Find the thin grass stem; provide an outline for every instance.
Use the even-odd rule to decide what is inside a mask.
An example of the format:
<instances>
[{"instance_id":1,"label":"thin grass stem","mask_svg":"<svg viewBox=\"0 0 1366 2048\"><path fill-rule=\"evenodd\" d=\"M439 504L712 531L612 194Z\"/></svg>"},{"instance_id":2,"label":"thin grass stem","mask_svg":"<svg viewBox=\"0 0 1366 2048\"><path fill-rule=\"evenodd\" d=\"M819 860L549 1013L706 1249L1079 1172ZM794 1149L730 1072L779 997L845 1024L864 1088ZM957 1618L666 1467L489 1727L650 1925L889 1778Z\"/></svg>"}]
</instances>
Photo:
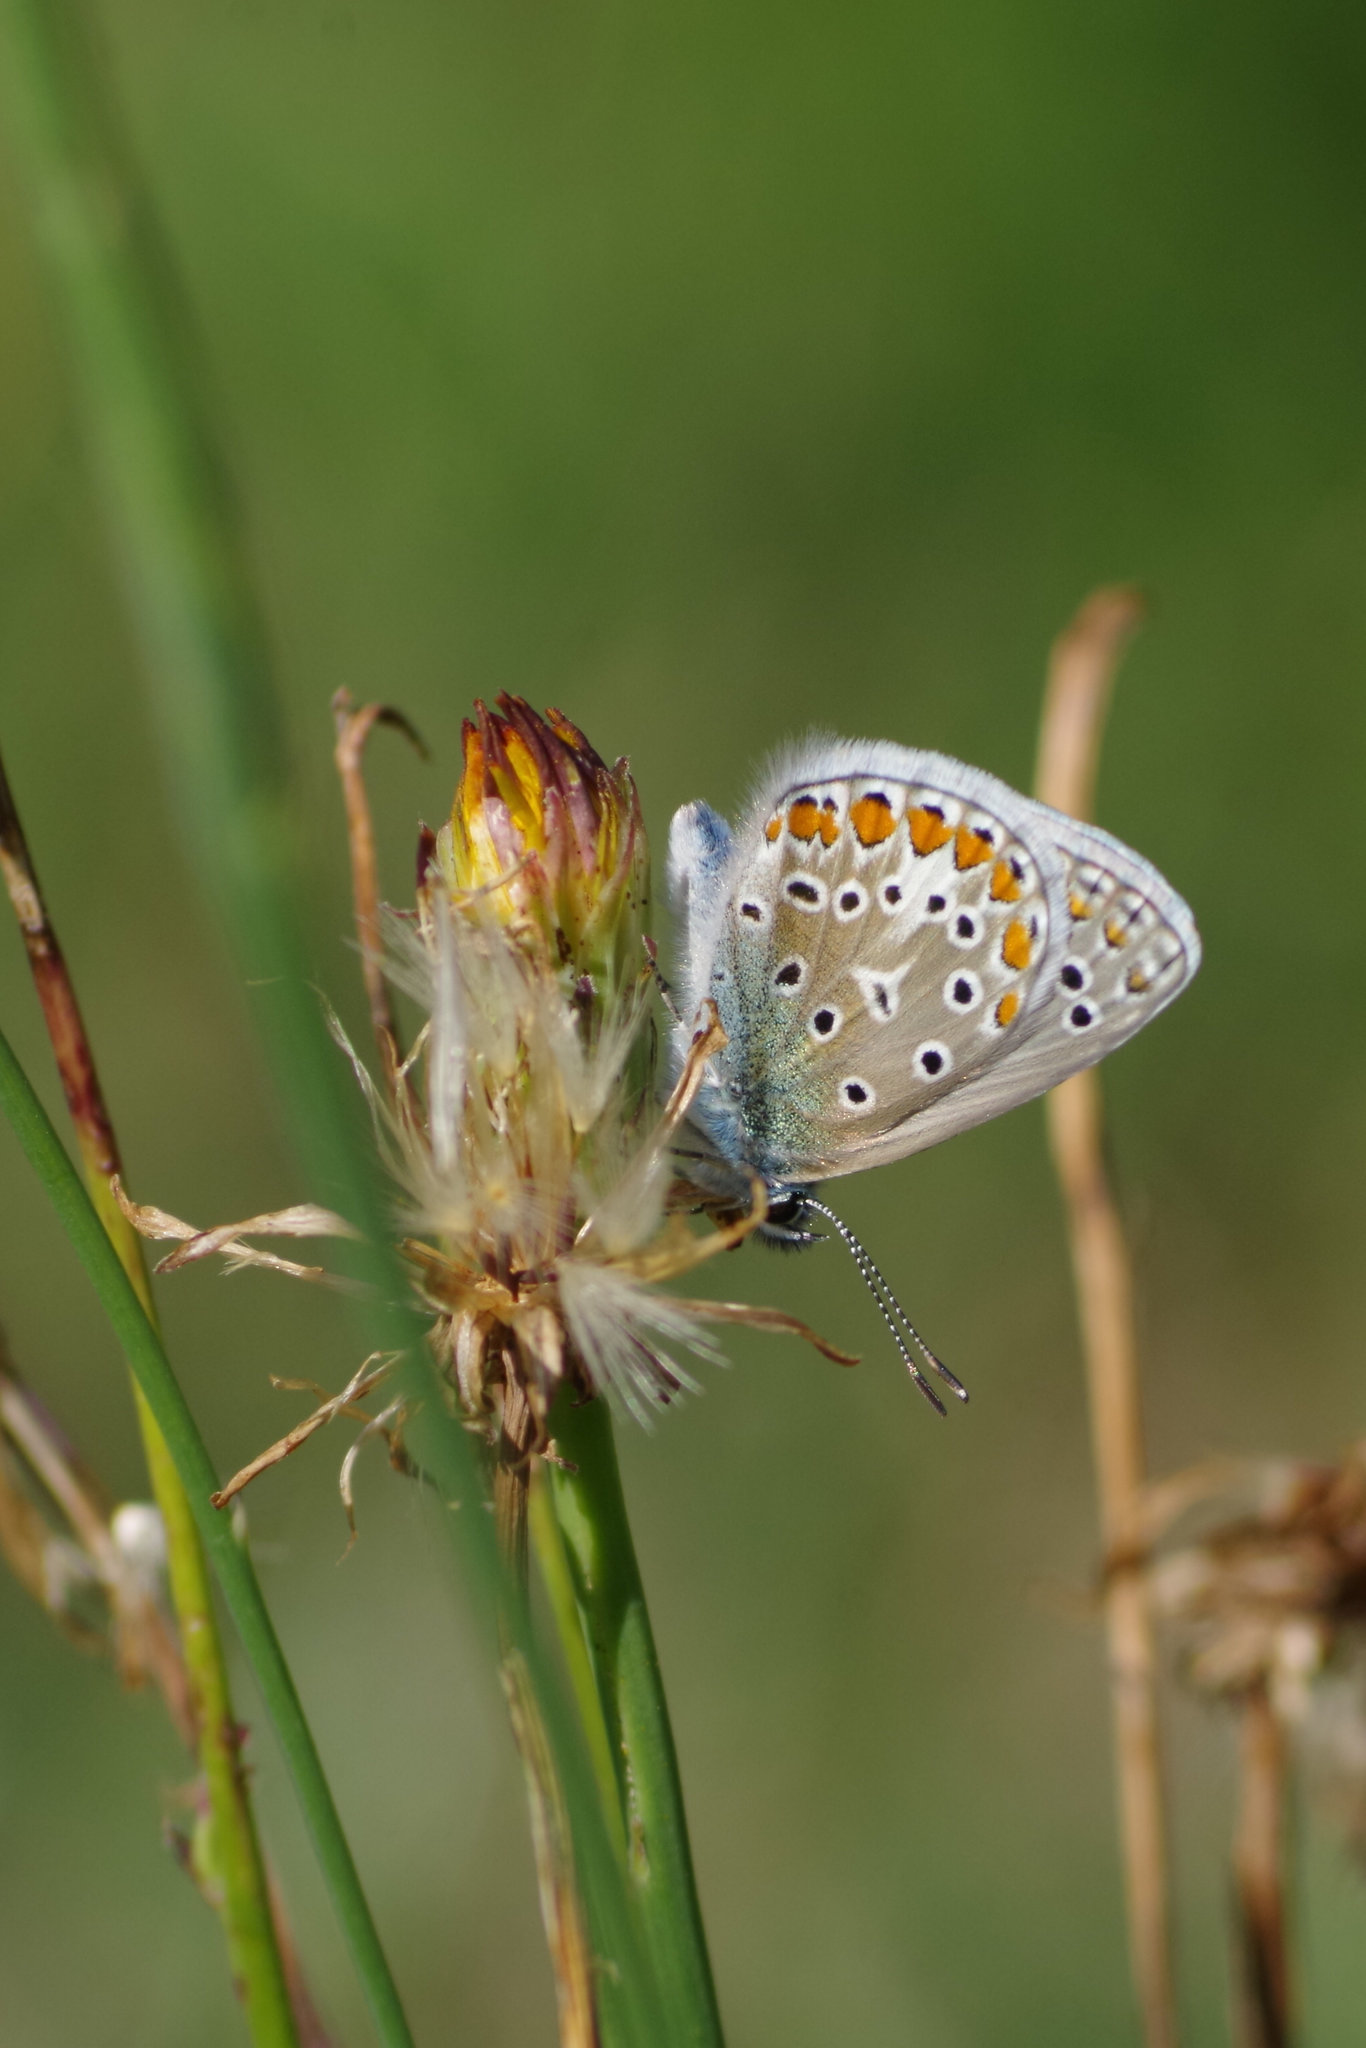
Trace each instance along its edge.
<instances>
[{"instance_id":1,"label":"thin grass stem","mask_svg":"<svg viewBox=\"0 0 1366 2048\"><path fill-rule=\"evenodd\" d=\"M1233 1855L1235 1926L1239 1953L1238 2034L1241 2048L1288 2048L1292 2037L1289 1959L1284 1888L1286 1821L1287 1738L1267 1684L1258 1681L1240 1703L1240 1755L1239 1808Z\"/></svg>"},{"instance_id":2,"label":"thin grass stem","mask_svg":"<svg viewBox=\"0 0 1366 2048\"><path fill-rule=\"evenodd\" d=\"M213 1603L210 1573L187 1495L143 1391L134 1379L133 1393L149 1476L165 1532L169 1580L187 1682L189 1709L210 1817L209 1858L215 1880L213 1889L228 1948L231 1972L254 2039L262 2048L296 2048L298 2038L254 1816L241 1758L242 1733L234 1713L227 1667ZM141 1244L115 1199L112 1182L122 1170L117 1142L70 975L44 900L6 773L0 760L0 867L21 928L80 1151L88 1193L125 1272L155 1330L160 1327Z\"/></svg>"},{"instance_id":3,"label":"thin grass stem","mask_svg":"<svg viewBox=\"0 0 1366 2048\"><path fill-rule=\"evenodd\" d=\"M204 887L219 911L274 1067L289 1127L315 1182L361 1231L356 1263L370 1288L363 1312L368 1350L399 1355L393 1383L409 1411L404 1440L445 1504L468 1503L446 1518L490 1638L499 1614L527 1666L568 1813L597 1952L612 1974L631 2043L658 2048L686 2040L686 2022L660 2000L625 1873L610 1847L588 1758L554 1667L534 1637L524 1591L503 1568L469 1438L450 1413L391 1240L392 1219L349 1077L326 1033L307 965L297 891L297 841L280 721L231 490L216 445L172 271L119 130L107 89L108 68L91 49L89 19L75 0L0 0L0 44L10 128L54 290L113 539L143 643L146 673L174 809ZM370 1927L355 1916L355 1889L344 1916L390 2029L402 2020ZM289 1736L314 1815L332 1811L313 1748L299 1748L301 1718ZM263 1616L238 1576L233 1595L263 1656ZM214 1484L202 1454L194 1469L194 1488ZM216 1567L228 1553L209 1545Z\"/></svg>"},{"instance_id":4,"label":"thin grass stem","mask_svg":"<svg viewBox=\"0 0 1366 2048\"><path fill-rule=\"evenodd\" d=\"M1143 1569L1145 1465L1131 1267L1123 1228L1103 1161L1101 1088L1095 1069L1087 1069L1055 1088L1047 1098L1048 1129L1066 1209L1085 1358L1100 1520L1107 1564L1104 1599L1131 1962L1147 2048L1177 2048L1178 2025L1171 1955L1168 1855L1157 1695L1157 1655L1149 1598ZM1035 793L1055 808L1085 819L1091 813L1100 740L1113 675L1121 650L1143 616L1142 600L1131 588L1096 592L1053 646L1041 732Z\"/></svg>"},{"instance_id":5,"label":"thin grass stem","mask_svg":"<svg viewBox=\"0 0 1366 2048\"><path fill-rule=\"evenodd\" d=\"M308 1724L246 1550L234 1534L231 1519L216 1512L209 1503L218 1478L159 1337L39 1099L6 1040L0 1034L0 1105L53 1205L96 1292L172 1458L288 1764L331 1895L385 2048L413 2048L411 2037Z\"/></svg>"},{"instance_id":6,"label":"thin grass stem","mask_svg":"<svg viewBox=\"0 0 1366 2048\"><path fill-rule=\"evenodd\" d=\"M581 1615L574 1580L556 1512L547 1468L542 1464L533 1475L529 1503L530 1542L590 1754L603 1814L615 1849L624 1867L627 1853L624 1815L610 1734Z\"/></svg>"},{"instance_id":7,"label":"thin grass stem","mask_svg":"<svg viewBox=\"0 0 1366 2048\"><path fill-rule=\"evenodd\" d=\"M561 2048L600 2048L598 1987L577 1875L572 1838L545 1731L521 1653L510 1641L504 1621L501 1675L514 1736L523 1763L543 1925L555 1980ZM494 1521L507 1570L526 1596L529 1500L537 1434L535 1419L511 1357L505 1369L500 1427L493 1476Z\"/></svg>"}]
</instances>

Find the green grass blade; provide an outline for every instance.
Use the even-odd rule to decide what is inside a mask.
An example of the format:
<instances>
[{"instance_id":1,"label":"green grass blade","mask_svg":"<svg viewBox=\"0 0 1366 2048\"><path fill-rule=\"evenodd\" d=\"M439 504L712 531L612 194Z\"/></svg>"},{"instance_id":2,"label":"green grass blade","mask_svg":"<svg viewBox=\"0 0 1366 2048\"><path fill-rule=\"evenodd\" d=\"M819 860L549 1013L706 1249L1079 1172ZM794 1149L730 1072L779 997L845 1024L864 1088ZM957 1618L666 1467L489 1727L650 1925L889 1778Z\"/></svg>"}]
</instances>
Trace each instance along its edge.
<instances>
[{"instance_id":1,"label":"green grass blade","mask_svg":"<svg viewBox=\"0 0 1366 2048\"><path fill-rule=\"evenodd\" d=\"M551 1420L557 1449L567 1463L550 1467L550 1487L613 1754L618 1761L620 1795L629 1839L629 1866L656 1975L668 2007L679 2017L681 2038L692 2048L721 2048L722 2033L692 1864L679 1773L660 1669L621 1486L608 1407L602 1399L579 1403L561 1399Z\"/></svg>"},{"instance_id":2,"label":"green grass blade","mask_svg":"<svg viewBox=\"0 0 1366 2048\"><path fill-rule=\"evenodd\" d=\"M99 1296L129 1366L155 1418L189 1498L197 1525L287 1761L339 1919L385 2048L412 2048L412 2038L367 1904L318 1753L247 1552L233 1534L231 1518L214 1510L209 1500L219 1480L159 1338L96 1213L84 1185L6 1039L0 1033L0 1101L21 1146L49 1196Z\"/></svg>"},{"instance_id":3,"label":"green grass blade","mask_svg":"<svg viewBox=\"0 0 1366 2048\"><path fill-rule=\"evenodd\" d=\"M131 1383L149 1477L165 1536L169 1586L178 1632L207 1812L201 1848L207 1851L210 1896L223 1928L234 1985L240 1996L256 2048L297 2048L298 2038L241 1747L210 1571L187 1495L142 1390ZM154 1328L160 1329L142 1241L118 1205L113 1182L122 1169L117 1140L65 957L49 914L4 765L0 761L0 867L22 934L93 1205Z\"/></svg>"},{"instance_id":4,"label":"green grass blade","mask_svg":"<svg viewBox=\"0 0 1366 2048\"><path fill-rule=\"evenodd\" d=\"M295 843L278 712L230 494L216 451L166 258L116 125L84 11L74 0L0 0L0 43L10 127L52 279L114 540L141 635L170 789L187 844L227 929L243 982L250 986L293 1134L323 1200L347 1213L363 1234L357 1262L372 1288L365 1315L367 1348L402 1353L394 1386L408 1401L407 1445L444 1500L470 1507L447 1518L488 1632L491 1653L499 1608L513 1645L523 1653L561 1781L593 1928L633 2044L663 2048L688 2040L683 2021L660 2001L625 1871L612 1849L581 1735L551 1660L533 1634L523 1592L503 1569L470 1440L450 1413L409 1299L408 1279L389 1242L392 1223L350 1077L327 1036L307 970L297 898Z\"/></svg>"}]
</instances>

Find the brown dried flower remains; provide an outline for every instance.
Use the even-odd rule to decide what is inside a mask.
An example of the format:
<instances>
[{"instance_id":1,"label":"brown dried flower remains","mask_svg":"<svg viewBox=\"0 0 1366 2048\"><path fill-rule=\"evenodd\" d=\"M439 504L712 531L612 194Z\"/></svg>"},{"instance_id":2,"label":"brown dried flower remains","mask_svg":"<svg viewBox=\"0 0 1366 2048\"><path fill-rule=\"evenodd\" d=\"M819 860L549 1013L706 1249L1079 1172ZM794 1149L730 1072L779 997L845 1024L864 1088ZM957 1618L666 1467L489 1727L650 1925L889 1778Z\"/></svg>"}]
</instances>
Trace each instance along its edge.
<instances>
[{"instance_id":1,"label":"brown dried flower remains","mask_svg":"<svg viewBox=\"0 0 1366 2048\"><path fill-rule=\"evenodd\" d=\"M383 1072L378 1082L334 1023L371 1107L384 1159L401 1193L399 1238L419 1297L432 1314L431 1340L462 1416L491 1440L532 1452L548 1449L548 1412L561 1385L608 1398L644 1423L697 1383L683 1359L720 1360L707 1326L731 1322L805 1337L838 1363L854 1362L780 1310L667 1295L660 1287L738 1242L763 1219L761 1188L748 1215L698 1232L673 1209L672 1140L724 1035L710 1004L697 1021L690 1056L667 1104L655 1101L655 976L648 946L649 856L637 792L624 759L610 768L568 718L506 697L465 723L463 769L450 820L420 838L417 900L405 911L380 907L360 762L366 735L398 715L335 703L361 947ZM170 1216L127 1205L144 1234L181 1239L175 1266L223 1250L234 1264L265 1263L310 1279L321 1273L246 1247L244 1236L345 1234L344 1220L307 1206L202 1233ZM369 1367L222 1490L224 1499L338 1413L352 1415L377 1376ZM394 1018L395 991L417 1006L422 1020L405 1054ZM401 1414L373 1418L401 1462Z\"/></svg>"}]
</instances>

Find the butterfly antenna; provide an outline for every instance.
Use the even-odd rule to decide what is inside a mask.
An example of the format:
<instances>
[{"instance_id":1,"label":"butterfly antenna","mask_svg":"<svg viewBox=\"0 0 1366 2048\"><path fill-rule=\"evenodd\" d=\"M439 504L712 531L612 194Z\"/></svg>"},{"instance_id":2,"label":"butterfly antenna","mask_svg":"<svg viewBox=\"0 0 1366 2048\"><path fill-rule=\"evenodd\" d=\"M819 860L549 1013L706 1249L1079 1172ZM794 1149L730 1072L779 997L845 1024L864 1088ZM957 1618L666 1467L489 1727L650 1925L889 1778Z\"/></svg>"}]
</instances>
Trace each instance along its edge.
<instances>
[{"instance_id":1,"label":"butterfly antenna","mask_svg":"<svg viewBox=\"0 0 1366 2048\"><path fill-rule=\"evenodd\" d=\"M948 1412L920 1370L902 1335L903 1330L918 1348L926 1361L960 1400L966 1402L969 1397L965 1387L920 1336L873 1259L852 1229L835 1212L815 1198L808 1197L805 1206L819 1214L832 1224L852 1256L864 1282L882 1314L903 1361L920 1391L942 1416Z\"/></svg>"}]
</instances>

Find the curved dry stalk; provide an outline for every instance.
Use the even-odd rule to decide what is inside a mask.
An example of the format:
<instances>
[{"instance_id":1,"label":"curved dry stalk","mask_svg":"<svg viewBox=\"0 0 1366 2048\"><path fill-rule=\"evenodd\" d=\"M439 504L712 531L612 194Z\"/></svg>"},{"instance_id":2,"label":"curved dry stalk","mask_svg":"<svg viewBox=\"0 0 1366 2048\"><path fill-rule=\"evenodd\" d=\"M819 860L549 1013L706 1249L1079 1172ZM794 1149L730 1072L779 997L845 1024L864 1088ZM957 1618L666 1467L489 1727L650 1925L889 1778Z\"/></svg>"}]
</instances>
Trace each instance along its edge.
<instances>
[{"instance_id":1,"label":"curved dry stalk","mask_svg":"<svg viewBox=\"0 0 1366 2048\"><path fill-rule=\"evenodd\" d=\"M402 711L384 703L368 703L357 709L343 687L332 698L336 735L334 758L341 784L346 812L355 920L371 1021L387 1083L392 1093L403 1059L388 984L383 968L383 945L373 823L362 767L367 742L377 724L402 732L424 761L430 757L424 741Z\"/></svg>"},{"instance_id":2,"label":"curved dry stalk","mask_svg":"<svg viewBox=\"0 0 1366 2048\"><path fill-rule=\"evenodd\" d=\"M1233 1873L1240 1969L1240 2033L1244 2048L1288 2048L1290 2033L1289 1976L1283 1884L1286 1790L1286 1734L1266 1683L1253 1686L1242 1701L1240 1723L1240 1801L1233 1855Z\"/></svg>"},{"instance_id":3,"label":"curved dry stalk","mask_svg":"<svg viewBox=\"0 0 1366 2048\"><path fill-rule=\"evenodd\" d=\"M114 1505L45 1409L21 1382L0 1334L0 1548L18 1578L67 1633L83 1645L111 1648L121 1681L132 1690L151 1680L158 1686L181 1741L193 1752L198 1737L195 1710L178 1641L153 1584L117 1539ZM70 1571L63 1571L61 1547L75 1548L108 1600L112 1637L95 1636L67 1609L61 1596ZM11 1454L55 1510L68 1535L56 1535L47 1516L8 1475Z\"/></svg>"},{"instance_id":4,"label":"curved dry stalk","mask_svg":"<svg viewBox=\"0 0 1366 2048\"><path fill-rule=\"evenodd\" d=\"M1130 1952L1147 2048L1176 2048L1178 2031L1171 1951L1168 1857L1156 1689L1157 1657L1149 1594L1141 1563L1146 1530L1143 1437L1130 1260L1103 1156L1101 1093L1093 1067L1068 1078L1046 1098L1050 1143L1065 1202L1085 1359L1100 1518L1107 1563L1104 1591ZM1105 713L1118 657L1143 616L1142 598L1132 588L1114 587L1093 593L1052 648L1040 737L1035 794L1060 811L1089 818Z\"/></svg>"}]
</instances>

